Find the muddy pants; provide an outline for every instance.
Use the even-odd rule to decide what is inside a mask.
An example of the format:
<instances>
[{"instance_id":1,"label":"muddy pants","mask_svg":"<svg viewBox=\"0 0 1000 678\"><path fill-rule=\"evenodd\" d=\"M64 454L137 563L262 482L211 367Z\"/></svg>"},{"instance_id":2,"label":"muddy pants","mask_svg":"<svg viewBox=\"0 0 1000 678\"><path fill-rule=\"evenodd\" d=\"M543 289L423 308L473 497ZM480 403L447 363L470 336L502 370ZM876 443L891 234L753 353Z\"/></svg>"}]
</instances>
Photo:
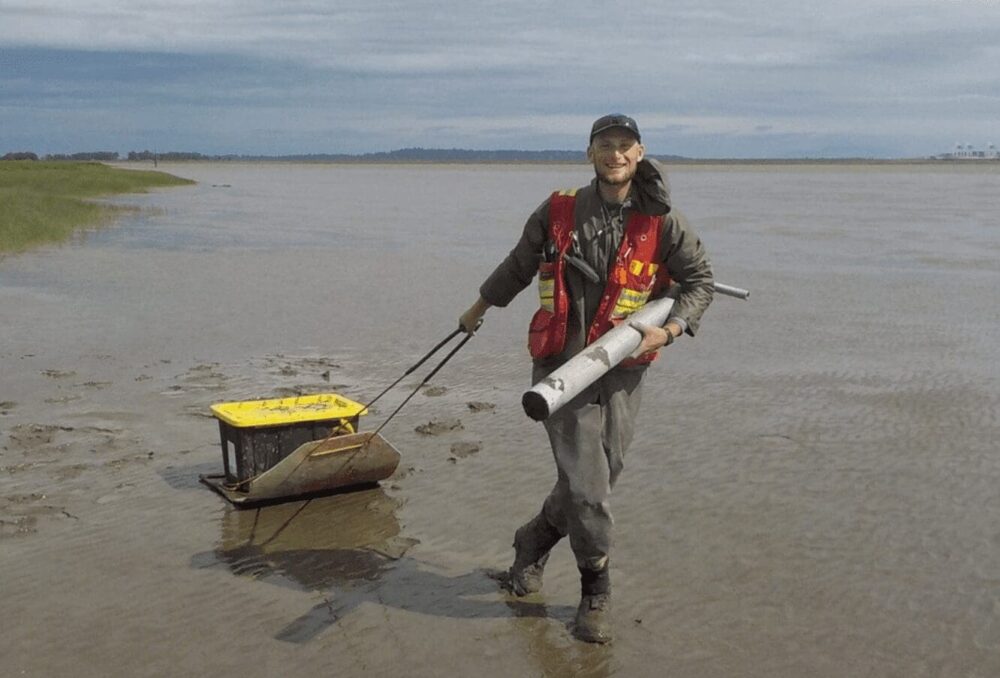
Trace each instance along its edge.
<instances>
[{"instance_id":1,"label":"muddy pants","mask_svg":"<svg viewBox=\"0 0 1000 678\"><path fill-rule=\"evenodd\" d=\"M548 418L544 423L550 442L558 473L555 485L543 504L542 515L562 536L568 535L579 568L587 570L600 570L606 566L611 546L613 520L609 502L612 489L623 468L625 452L633 437L635 419L641 401L641 382L646 369L619 369L612 370ZM541 371L536 368L535 376L542 379L548 370Z\"/></svg>"}]
</instances>

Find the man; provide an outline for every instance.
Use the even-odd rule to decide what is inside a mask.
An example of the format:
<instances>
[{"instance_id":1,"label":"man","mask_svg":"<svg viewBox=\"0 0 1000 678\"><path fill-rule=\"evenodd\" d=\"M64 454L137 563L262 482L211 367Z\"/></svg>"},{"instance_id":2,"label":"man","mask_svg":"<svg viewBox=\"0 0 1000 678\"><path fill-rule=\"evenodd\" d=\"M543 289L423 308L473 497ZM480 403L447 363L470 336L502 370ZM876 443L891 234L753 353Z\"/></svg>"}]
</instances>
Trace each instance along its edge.
<instances>
[{"instance_id":1,"label":"man","mask_svg":"<svg viewBox=\"0 0 1000 678\"><path fill-rule=\"evenodd\" d=\"M539 274L540 307L529 327L529 350L534 360L532 382L537 382L650 299L669 293L676 301L664 327L632 324L643 336L636 358L614 368L544 421L557 467L557 481L538 514L515 532L515 561L504 578L504 585L518 597L541 590L543 568L552 547L567 534L581 575L581 600L573 627L574 636L593 643L611 640L609 559L613 521L608 500L623 466L624 454L632 438L643 376L655 353L685 333L694 337L700 318L714 296L711 266L701 243L683 216L672 210L665 171L657 161L646 159L637 122L626 115L614 114L600 118L593 124L586 154L597 175L588 187L554 193L529 218L518 243L480 288L480 298L459 318L462 329L472 333L489 306L504 307Z\"/></svg>"}]
</instances>

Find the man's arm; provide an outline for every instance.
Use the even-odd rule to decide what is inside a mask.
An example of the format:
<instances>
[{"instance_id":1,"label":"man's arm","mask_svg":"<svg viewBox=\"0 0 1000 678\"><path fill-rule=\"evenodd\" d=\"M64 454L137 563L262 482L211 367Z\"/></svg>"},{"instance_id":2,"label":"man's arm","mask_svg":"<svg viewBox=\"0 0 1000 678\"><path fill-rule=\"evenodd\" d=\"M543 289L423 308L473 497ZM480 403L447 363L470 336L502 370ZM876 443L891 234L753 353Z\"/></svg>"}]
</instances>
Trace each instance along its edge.
<instances>
[{"instance_id":1,"label":"man's arm","mask_svg":"<svg viewBox=\"0 0 1000 678\"><path fill-rule=\"evenodd\" d=\"M636 355L652 352L669 345L685 332L693 336L697 330L702 315L714 296L712 268L703 245L684 216L678 212L672 212L665 217L660 249L661 262L677 285L669 290L675 301L670 317L662 328L638 323L630 323L643 337Z\"/></svg>"},{"instance_id":2,"label":"man's arm","mask_svg":"<svg viewBox=\"0 0 1000 678\"><path fill-rule=\"evenodd\" d=\"M506 307L516 295L529 285L537 272L541 256L542 248L547 237L547 225L549 200L547 198L528 219L518 242L508 255L479 288L479 298L460 316L459 323L461 328L468 333L474 332L487 309L493 306Z\"/></svg>"},{"instance_id":3,"label":"man's arm","mask_svg":"<svg viewBox=\"0 0 1000 678\"><path fill-rule=\"evenodd\" d=\"M667 324L677 326L681 332L694 336L697 331L701 317L714 298L714 278L711 264L702 242L682 213L675 211L665 216L664 231L661 237L661 265L665 265L671 278L677 284L668 293L676 300Z\"/></svg>"}]
</instances>

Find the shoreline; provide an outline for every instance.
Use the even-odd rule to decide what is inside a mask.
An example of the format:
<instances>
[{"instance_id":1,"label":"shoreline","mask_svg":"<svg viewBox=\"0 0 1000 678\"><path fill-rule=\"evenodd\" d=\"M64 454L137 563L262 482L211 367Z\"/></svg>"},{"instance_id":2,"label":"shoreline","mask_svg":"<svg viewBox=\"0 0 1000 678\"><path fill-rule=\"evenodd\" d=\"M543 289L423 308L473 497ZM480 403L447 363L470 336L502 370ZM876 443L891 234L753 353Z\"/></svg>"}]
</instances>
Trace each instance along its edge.
<instances>
[{"instance_id":1,"label":"shoreline","mask_svg":"<svg viewBox=\"0 0 1000 678\"><path fill-rule=\"evenodd\" d=\"M123 168L100 162L15 160L0 162L0 196L7 205L0 217L0 255L19 253L46 243L60 243L70 238L81 229L98 226L110 222L129 208L99 201L109 196L147 192L153 188L192 185L194 181L159 171L128 171L140 168Z\"/></svg>"},{"instance_id":2,"label":"shoreline","mask_svg":"<svg viewBox=\"0 0 1000 678\"><path fill-rule=\"evenodd\" d=\"M587 164L585 160L497 160L493 159L475 160L450 159L444 160L389 159L355 160L340 159L274 158L207 158L169 159L161 160L160 164L172 165L195 164L246 164L366 166L394 165L405 166L439 165L446 166L462 165L481 166L574 166ZM682 159L659 156L651 153L652 157L670 166L806 166L810 165L851 166L904 166L917 165L959 167L967 166L972 167L995 166L1000 168L1000 161L989 159L950 160L938 159L866 159L862 158L812 159ZM150 166L149 161L102 161L110 167L135 168Z\"/></svg>"}]
</instances>

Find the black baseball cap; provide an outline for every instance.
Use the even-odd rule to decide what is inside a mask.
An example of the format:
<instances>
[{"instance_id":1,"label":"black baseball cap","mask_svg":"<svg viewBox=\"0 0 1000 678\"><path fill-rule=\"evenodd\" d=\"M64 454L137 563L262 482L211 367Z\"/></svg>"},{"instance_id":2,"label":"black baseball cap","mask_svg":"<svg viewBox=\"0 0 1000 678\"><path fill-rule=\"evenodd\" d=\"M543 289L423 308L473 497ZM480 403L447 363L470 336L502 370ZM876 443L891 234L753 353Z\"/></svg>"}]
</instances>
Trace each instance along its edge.
<instances>
[{"instance_id":1,"label":"black baseball cap","mask_svg":"<svg viewBox=\"0 0 1000 678\"><path fill-rule=\"evenodd\" d=\"M622 128L632 133L636 138L636 140L641 142L641 138L637 123L633 118L619 113L604 116L596 120L593 124L590 135L590 142L592 142L595 136L606 130L614 128Z\"/></svg>"}]
</instances>

